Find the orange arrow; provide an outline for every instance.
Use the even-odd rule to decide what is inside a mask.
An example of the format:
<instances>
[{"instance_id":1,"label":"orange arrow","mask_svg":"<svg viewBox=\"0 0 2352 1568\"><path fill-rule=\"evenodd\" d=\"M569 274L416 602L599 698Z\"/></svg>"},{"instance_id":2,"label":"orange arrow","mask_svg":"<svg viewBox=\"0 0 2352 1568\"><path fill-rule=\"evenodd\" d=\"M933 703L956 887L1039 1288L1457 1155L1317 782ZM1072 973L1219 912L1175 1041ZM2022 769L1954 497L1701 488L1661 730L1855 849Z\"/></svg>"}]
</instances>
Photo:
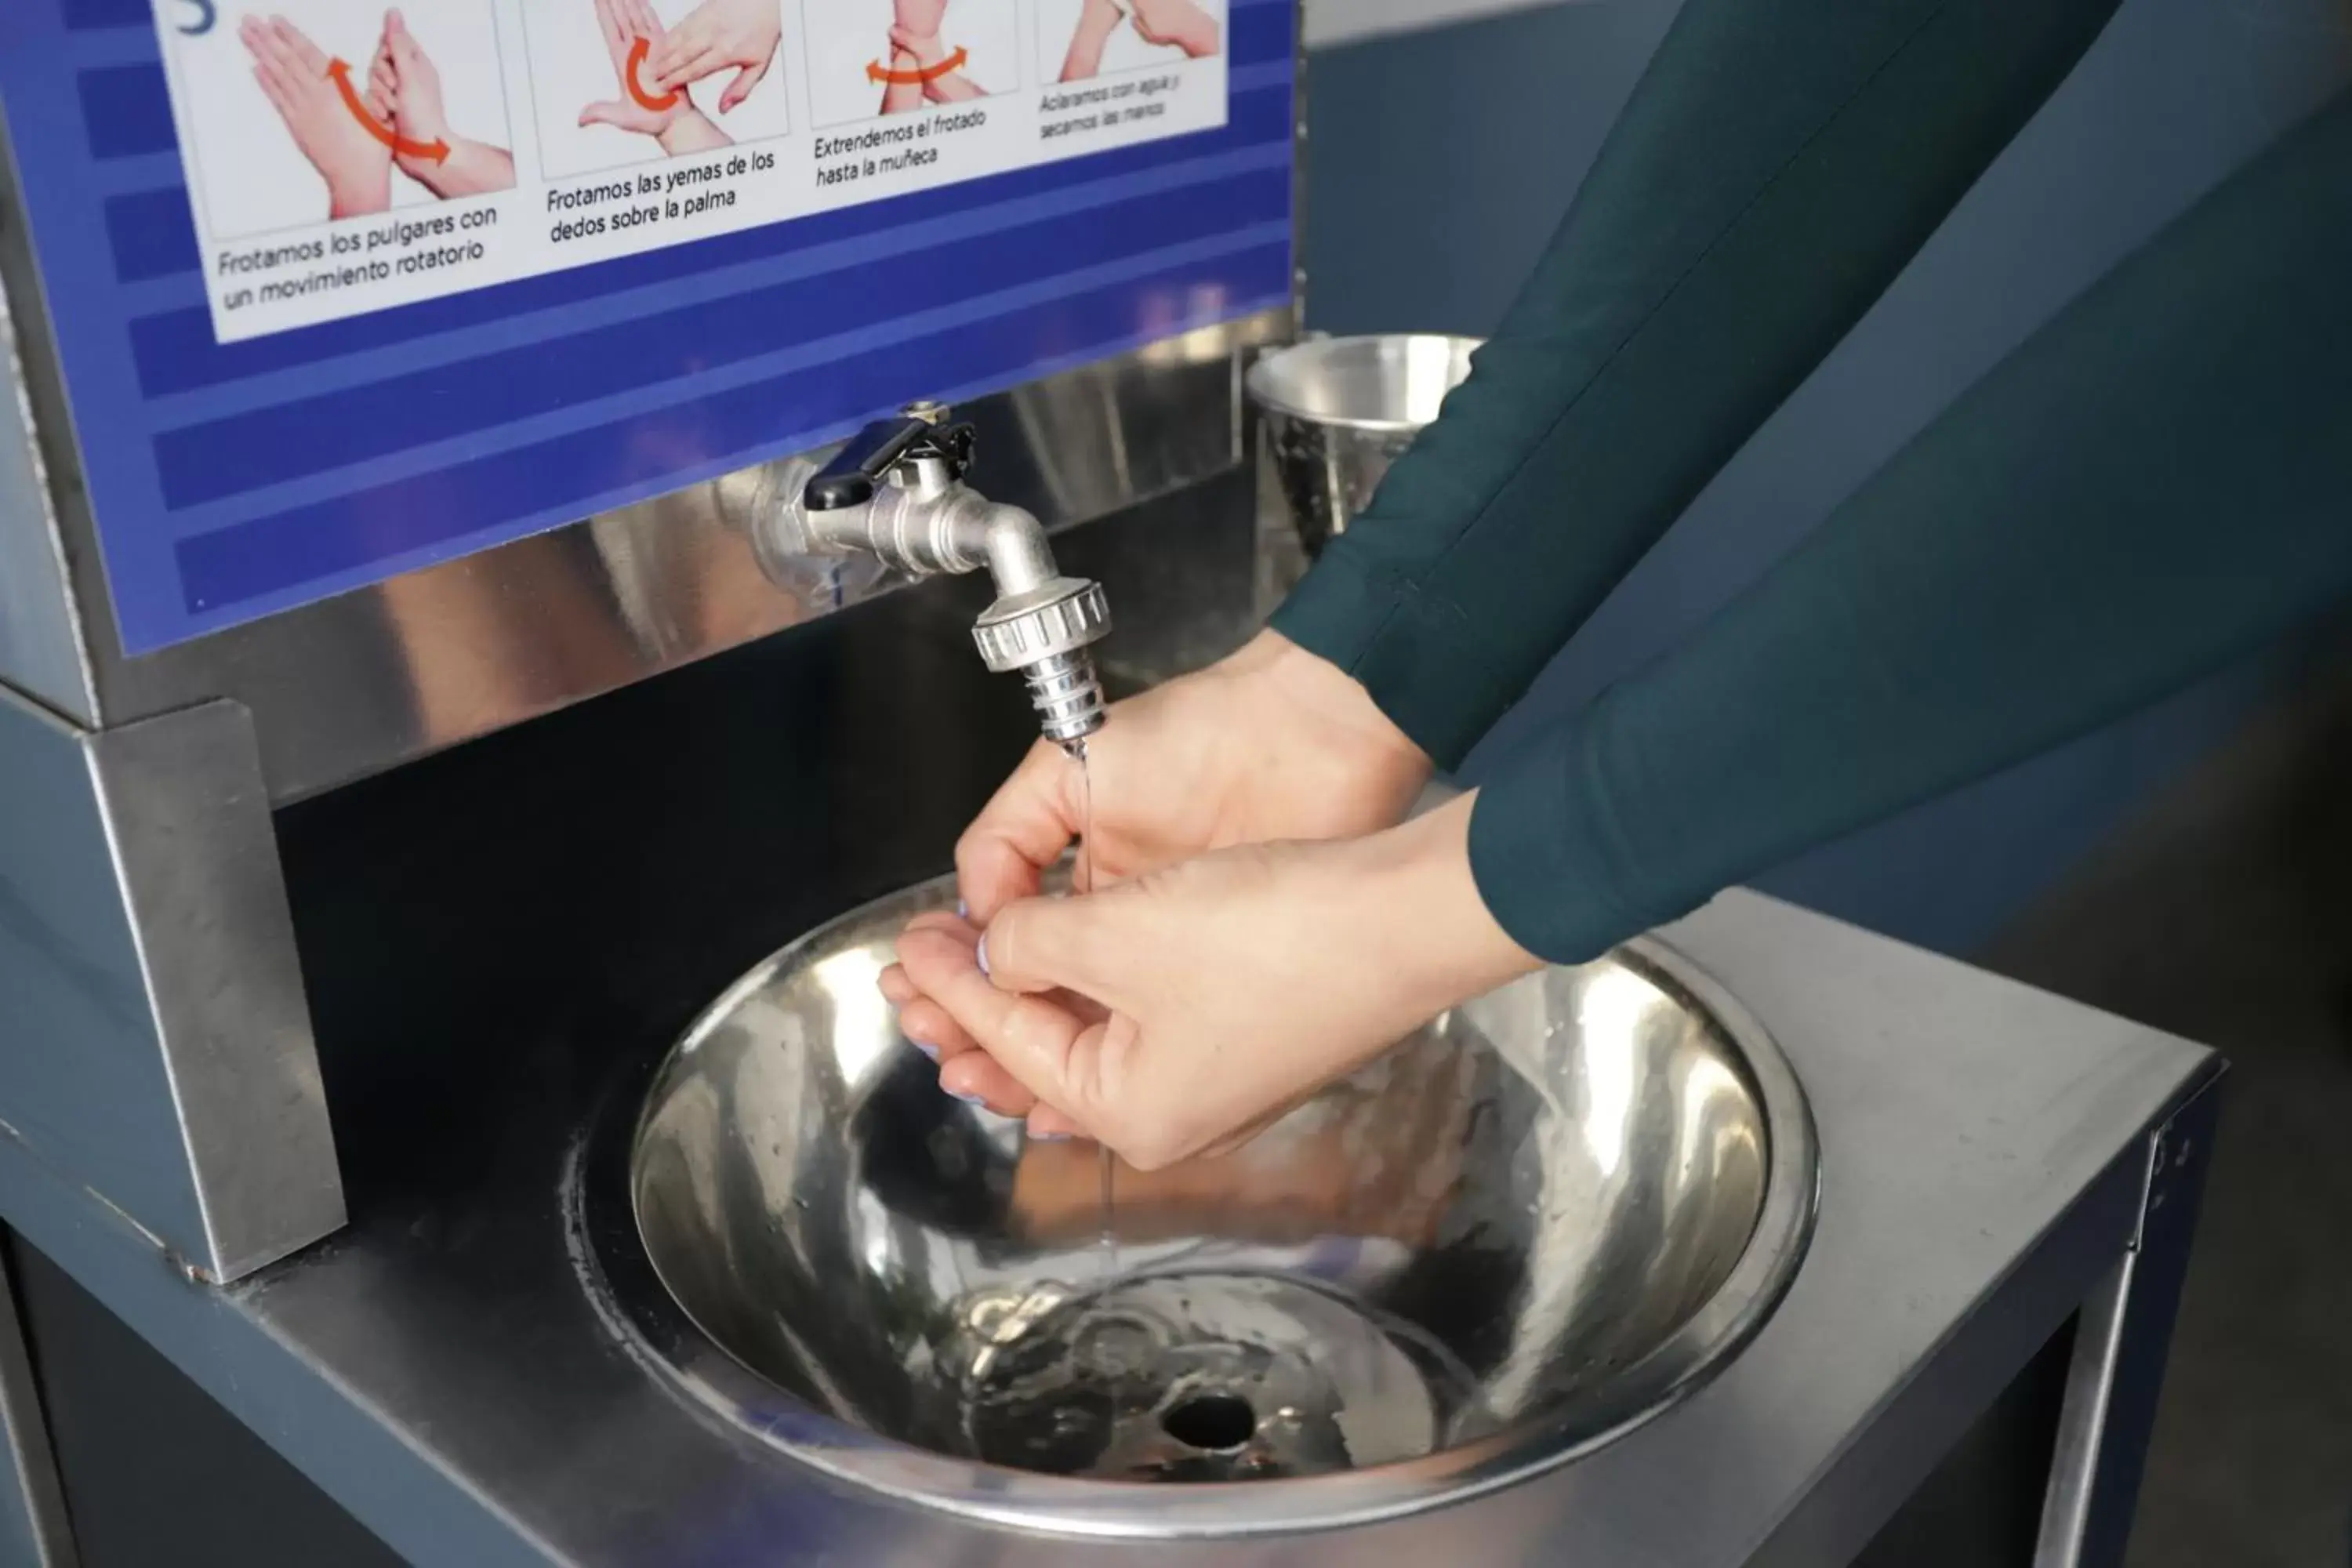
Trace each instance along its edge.
<instances>
[{"instance_id":1,"label":"orange arrow","mask_svg":"<svg viewBox=\"0 0 2352 1568\"><path fill-rule=\"evenodd\" d=\"M329 68L329 74L336 81L347 109L377 140L401 156L425 160L438 163L446 162L451 151L446 142L437 138L432 143L422 143L400 137L390 128L379 122L372 116L352 83L350 65L340 58L334 58Z\"/></svg>"},{"instance_id":2,"label":"orange arrow","mask_svg":"<svg viewBox=\"0 0 2352 1568\"><path fill-rule=\"evenodd\" d=\"M639 71L651 48L650 40L640 36L634 42L626 62L625 85L632 99L642 108L657 112L674 106L678 101L678 92L674 89L657 98L648 93L639 81Z\"/></svg>"},{"instance_id":3,"label":"orange arrow","mask_svg":"<svg viewBox=\"0 0 2352 1568\"><path fill-rule=\"evenodd\" d=\"M960 68L968 62L968 50L961 46L936 65L913 71L897 71L883 67L878 60L869 62L866 73L871 82L907 85L927 83Z\"/></svg>"}]
</instances>

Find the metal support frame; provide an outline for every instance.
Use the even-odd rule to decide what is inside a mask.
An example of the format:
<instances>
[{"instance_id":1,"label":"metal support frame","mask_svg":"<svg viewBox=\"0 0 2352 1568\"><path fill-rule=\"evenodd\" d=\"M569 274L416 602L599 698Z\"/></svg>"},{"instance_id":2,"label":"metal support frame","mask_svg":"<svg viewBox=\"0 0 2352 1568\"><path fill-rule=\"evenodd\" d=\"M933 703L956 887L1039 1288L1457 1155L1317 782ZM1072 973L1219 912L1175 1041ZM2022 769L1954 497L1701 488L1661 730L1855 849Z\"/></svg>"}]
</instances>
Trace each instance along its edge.
<instances>
[{"instance_id":1,"label":"metal support frame","mask_svg":"<svg viewBox=\"0 0 2352 1568\"><path fill-rule=\"evenodd\" d=\"M82 731L0 687L0 1138L19 1144L127 1218L191 1277L231 1280L339 1228L345 1219L341 1189L253 723L238 704L215 701L111 730Z\"/></svg>"},{"instance_id":2,"label":"metal support frame","mask_svg":"<svg viewBox=\"0 0 2352 1568\"><path fill-rule=\"evenodd\" d=\"M0 1439L5 1439L7 1474L0 1482L0 1563L29 1568L77 1568L79 1558L44 1410L16 1302L15 1283L5 1248L0 1248Z\"/></svg>"},{"instance_id":3,"label":"metal support frame","mask_svg":"<svg viewBox=\"0 0 2352 1568\"><path fill-rule=\"evenodd\" d=\"M2209 1084L2148 1135L2147 1176L2139 1223L2126 1251L2103 1276L2081 1309L2034 1560L2035 1568L2117 1568L2122 1563L2138 1497L2206 1174L2215 1140L2221 1093Z\"/></svg>"}]
</instances>

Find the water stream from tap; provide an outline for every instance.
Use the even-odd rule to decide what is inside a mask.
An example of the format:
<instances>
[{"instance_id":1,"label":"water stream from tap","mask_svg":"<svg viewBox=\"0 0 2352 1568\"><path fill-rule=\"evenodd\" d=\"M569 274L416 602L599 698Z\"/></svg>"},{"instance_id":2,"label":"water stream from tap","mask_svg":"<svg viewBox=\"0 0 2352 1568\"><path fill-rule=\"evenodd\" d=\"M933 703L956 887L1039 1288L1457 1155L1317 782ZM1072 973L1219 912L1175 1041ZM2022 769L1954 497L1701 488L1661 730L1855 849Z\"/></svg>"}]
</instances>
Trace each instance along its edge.
<instances>
[{"instance_id":1,"label":"water stream from tap","mask_svg":"<svg viewBox=\"0 0 2352 1568\"><path fill-rule=\"evenodd\" d=\"M1063 743L1076 768L1079 826L1076 858L1073 870L1073 891L1082 896L1093 889L1092 795L1087 742L1082 738ZM1098 1246L1100 1272L1106 1279L1118 1273L1118 1265L1115 1219L1115 1155L1108 1146L1098 1147L1099 1174Z\"/></svg>"}]
</instances>

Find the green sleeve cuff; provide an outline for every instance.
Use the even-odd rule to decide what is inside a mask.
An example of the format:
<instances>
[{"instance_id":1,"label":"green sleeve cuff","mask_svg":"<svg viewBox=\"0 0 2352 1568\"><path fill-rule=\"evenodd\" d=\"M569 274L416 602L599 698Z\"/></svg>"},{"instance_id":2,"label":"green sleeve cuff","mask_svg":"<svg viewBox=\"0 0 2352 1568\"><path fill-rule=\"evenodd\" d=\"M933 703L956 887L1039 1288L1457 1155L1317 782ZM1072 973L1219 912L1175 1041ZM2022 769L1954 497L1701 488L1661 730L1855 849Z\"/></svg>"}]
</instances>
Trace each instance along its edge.
<instances>
[{"instance_id":1,"label":"green sleeve cuff","mask_svg":"<svg viewBox=\"0 0 2352 1568\"><path fill-rule=\"evenodd\" d=\"M1429 597L1411 581L1361 563L1343 534L1330 547L1270 619L1271 627L1294 643L1335 665L1362 685L1378 708L1444 773L1454 772L1492 723L1518 696L1517 678L1506 660L1474 657L1486 641L1470 612Z\"/></svg>"},{"instance_id":2,"label":"green sleeve cuff","mask_svg":"<svg viewBox=\"0 0 2352 1568\"><path fill-rule=\"evenodd\" d=\"M1575 719L1552 727L1516 754L1480 786L1469 829L1469 855L1475 883L1490 913L1521 948L1553 963L1580 963L1594 959L1629 937L1683 914L1698 901L1643 903L1629 896L1633 884L1618 874L1623 857L1614 854L1597 805L1603 797L1590 763L1583 722Z\"/></svg>"}]
</instances>

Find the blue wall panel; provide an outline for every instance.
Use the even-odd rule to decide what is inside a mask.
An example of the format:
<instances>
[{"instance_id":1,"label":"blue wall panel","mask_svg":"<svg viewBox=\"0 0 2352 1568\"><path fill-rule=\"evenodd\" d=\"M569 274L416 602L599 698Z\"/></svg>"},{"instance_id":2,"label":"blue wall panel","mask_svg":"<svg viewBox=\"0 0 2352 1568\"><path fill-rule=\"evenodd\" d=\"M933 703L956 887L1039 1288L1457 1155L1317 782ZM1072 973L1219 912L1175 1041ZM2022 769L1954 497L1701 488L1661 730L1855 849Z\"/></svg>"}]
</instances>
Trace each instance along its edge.
<instances>
[{"instance_id":1,"label":"blue wall panel","mask_svg":"<svg viewBox=\"0 0 2352 1568\"><path fill-rule=\"evenodd\" d=\"M914 395L965 397L1290 299L1294 11L1286 0L1231 0L1225 37L1230 115L1223 128L1025 169L226 345L215 340L155 32L146 0L0 0L0 96L126 649L134 654L667 490L762 458L832 439Z\"/></svg>"}]
</instances>

